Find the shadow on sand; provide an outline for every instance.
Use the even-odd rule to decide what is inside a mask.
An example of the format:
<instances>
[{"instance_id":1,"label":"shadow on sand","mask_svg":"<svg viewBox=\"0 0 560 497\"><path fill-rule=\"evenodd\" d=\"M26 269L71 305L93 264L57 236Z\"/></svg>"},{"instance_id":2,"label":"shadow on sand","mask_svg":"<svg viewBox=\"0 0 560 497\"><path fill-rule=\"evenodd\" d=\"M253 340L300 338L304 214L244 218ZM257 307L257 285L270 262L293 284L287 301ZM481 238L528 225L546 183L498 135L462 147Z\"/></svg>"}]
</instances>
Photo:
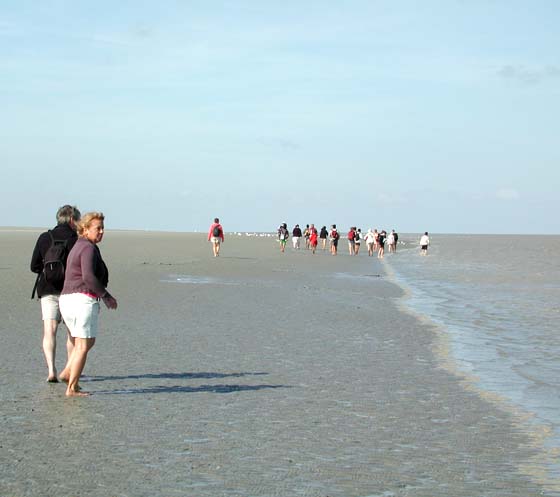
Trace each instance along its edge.
<instances>
[{"instance_id":1,"label":"shadow on sand","mask_svg":"<svg viewBox=\"0 0 560 497\"><path fill-rule=\"evenodd\" d=\"M142 388L142 387L126 389L105 390L90 392L95 395L118 395L145 394L194 393L210 393L223 394L239 392L254 391L267 389L288 388L292 388L285 385L232 385L222 385L202 385L194 387L176 385L168 386L158 386Z\"/></svg>"},{"instance_id":2,"label":"shadow on sand","mask_svg":"<svg viewBox=\"0 0 560 497\"><path fill-rule=\"evenodd\" d=\"M229 373L207 372L200 372L196 373L192 372L173 373L170 372L166 373L150 373L131 375L95 376L83 376L79 382L121 381L124 380L147 379L211 379L234 378L249 376L261 376L268 375L268 373L262 372L245 372Z\"/></svg>"},{"instance_id":3,"label":"shadow on sand","mask_svg":"<svg viewBox=\"0 0 560 497\"><path fill-rule=\"evenodd\" d=\"M147 394L172 393L199 393L203 392L212 393L229 393L281 388L291 388L285 385L269 385L265 384L253 385L227 384L219 384L215 385L205 385L191 386L179 385L137 386L130 388L122 388L107 390L94 391L93 394L100 395ZM229 373L207 372L191 372L173 373L170 372L166 373L150 373L129 375L97 376L83 376L80 381L84 383L89 382L113 381L120 382L128 380L141 380L145 379L172 380L214 379L235 378L258 376L263 376L269 374L264 372L245 372Z\"/></svg>"}]
</instances>

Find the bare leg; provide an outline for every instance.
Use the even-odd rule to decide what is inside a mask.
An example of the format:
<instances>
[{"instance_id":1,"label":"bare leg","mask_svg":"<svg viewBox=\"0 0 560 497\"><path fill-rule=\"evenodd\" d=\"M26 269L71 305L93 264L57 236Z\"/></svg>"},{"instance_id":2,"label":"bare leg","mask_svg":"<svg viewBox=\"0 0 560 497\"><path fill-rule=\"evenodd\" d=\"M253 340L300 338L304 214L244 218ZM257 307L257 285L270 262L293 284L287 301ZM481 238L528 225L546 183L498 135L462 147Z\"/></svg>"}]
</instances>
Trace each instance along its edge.
<instances>
[{"instance_id":1,"label":"bare leg","mask_svg":"<svg viewBox=\"0 0 560 497\"><path fill-rule=\"evenodd\" d=\"M65 366L59 376L60 380L67 383L69 381L70 373L70 361L74 350L75 338L72 337L69 331L67 333L67 340L66 344L67 354L67 361Z\"/></svg>"},{"instance_id":2,"label":"bare leg","mask_svg":"<svg viewBox=\"0 0 560 497\"><path fill-rule=\"evenodd\" d=\"M218 257L219 255L219 243L215 242L212 242L213 255L214 257Z\"/></svg>"},{"instance_id":3,"label":"bare leg","mask_svg":"<svg viewBox=\"0 0 560 497\"><path fill-rule=\"evenodd\" d=\"M66 392L66 396L86 396L90 394L85 392L81 392L78 383L86 362L88 352L93 346L95 342L95 338L75 338L74 350L73 351L70 363L70 375Z\"/></svg>"},{"instance_id":4,"label":"bare leg","mask_svg":"<svg viewBox=\"0 0 560 497\"><path fill-rule=\"evenodd\" d=\"M44 329L42 346L48 369L48 375L47 382L57 382L57 373L55 365L56 347L56 336L58 325L58 321L49 319L43 321L43 327Z\"/></svg>"}]
</instances>

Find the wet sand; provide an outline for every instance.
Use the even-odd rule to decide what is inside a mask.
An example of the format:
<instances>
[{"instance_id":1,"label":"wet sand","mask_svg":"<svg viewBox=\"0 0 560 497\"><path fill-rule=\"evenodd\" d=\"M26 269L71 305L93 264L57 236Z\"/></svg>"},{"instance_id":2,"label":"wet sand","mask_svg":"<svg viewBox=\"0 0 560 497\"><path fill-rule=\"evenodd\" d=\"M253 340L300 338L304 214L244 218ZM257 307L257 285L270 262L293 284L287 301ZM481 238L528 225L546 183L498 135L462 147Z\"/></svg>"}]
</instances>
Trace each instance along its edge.
<instances>
[{"instance_id":1,"label":"wet sand","mask_svg":"<svg viewBox=\"0 0 560 497\"><path fill-rule=\"evenodd\" d=\"M220 258L214 259L203 235L108 231L100 248L111 273L110 289L120 302L118 311L102 310L100 336L88 360L82 385L94 395L85 399L65 399L63 385L47 384L41 348L40 305L29 298L34 279L27 267L38 230L0 230L0 301L2 344L0 351L0 496L150 497L159 496L357 496L555 496L536 482L531 463L539 457L538 444L513 413L465 386L464 378L453 374L442 355L441 337L429 323L422 322L398 307L402 291L386 279L383 264L364 253L350 258L343 242L336 258L321 252L314 257L307 251L279 253L273 238L228 237ZM64 362L63 331L59 331L59 371Z\"/></svg>"}]
</instances>

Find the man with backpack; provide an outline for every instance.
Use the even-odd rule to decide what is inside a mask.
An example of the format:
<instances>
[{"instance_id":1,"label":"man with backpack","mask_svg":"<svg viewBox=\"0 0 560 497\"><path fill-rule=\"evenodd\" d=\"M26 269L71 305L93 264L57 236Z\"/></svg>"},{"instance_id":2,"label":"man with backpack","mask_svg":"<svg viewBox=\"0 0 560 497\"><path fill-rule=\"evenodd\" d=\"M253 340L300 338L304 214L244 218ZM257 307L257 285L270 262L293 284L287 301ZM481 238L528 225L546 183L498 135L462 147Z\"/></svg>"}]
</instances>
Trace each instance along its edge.
<instances>
[{"instance_id":1,"label":"man with backpack","mask_svg":"<svg viewBox=\"0 0 560 497\"><path fill-rule=\"evenodd\" d=\"M330 235L330 241L331 255L337 255L337 251L338 243L340 236L337 230L336 225L337 224L333 224L331 228Z\"/></svg>"},{"instance_id":2,"label":"man with backpack","mask_svg":"<svg viewBox=\"0 0 560 497\"><path fill-rule=\"evenodd\" d=\"M220 250L220 246L224 241L224 233L223 228L220 223L219 218L214 218L214 222L210 227L208 234L208 241L212 242L213 253L214 257L218 257Z\"/></svg>"},{"instance_id":3,"label":"man with backpack","mask_svg":"<svg viewBox=\"0 0 560 497\"><path fill-rule=\"evenodd\" d=\"M57 210L57 227L42 233L38 238L32 256L30 266L31 271L38 274L32 294L32 298L37 294L41 304L43 327L43 350L48 369L47 382L58 382L55 360L56 352L56 335L58 326L62 319L59 308L59 297L63 287L67 255L77 240L76 225L81 216L80 212L75 206L65 205ZM73 349L74 340L68 333L67 340L67 352L69 357Z\"/></svg>"}]
</instances>

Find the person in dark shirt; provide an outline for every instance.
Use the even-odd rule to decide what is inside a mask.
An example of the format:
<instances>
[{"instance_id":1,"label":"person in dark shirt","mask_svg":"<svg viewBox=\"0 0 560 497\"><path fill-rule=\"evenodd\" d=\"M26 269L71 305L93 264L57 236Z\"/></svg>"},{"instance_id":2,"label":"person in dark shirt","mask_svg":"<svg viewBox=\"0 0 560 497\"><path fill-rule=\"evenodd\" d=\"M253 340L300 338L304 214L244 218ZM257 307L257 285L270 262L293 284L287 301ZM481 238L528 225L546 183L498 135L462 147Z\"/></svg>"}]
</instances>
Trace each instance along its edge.
<instances>
[{"instance_id":1,"label":"person in dark shirt","mask_svg":"<svg viewBox=\"0 0 560 497\"><path fill-rule=\"evenodd\" d=\"M303 236L305 239L305 243L306 249L309 249L310 247L310 241L309 243L310 235L310 229L309 224L307 224L305 230L304 228Z\"/></svg>"},{"instance_id":2,"label":"person in dark shirt","mask_svg":"<svg viewBox=\"0 0 560 497\"><path fill-rule=\"evenodd\" d=\"M326 247L328 235L328 231L326 227L327 226L323 226L320 231L319 238L321 239L322 245L322 250L326 250Z\"/></svg>"},{"instance_id":3,"label":"person in dark shirt","mask_svg":"<svg viewBox=\"0 0 560 497\"><path fill-rule=\"evenodd\" d=\"M42 346L48 370L47 382L58 382L55 360L56 354L56 336L61 317L59 306L59 298L62 288L62 282L58 285L47 281L43 272L44 268L45 256L52 244L53 239L58 242L65 242L68 254L77 240L76 225L80 218L80 212L75 206L65 205L58 209L56 216L57 226L51 230L41 234L38 238L33 251L30 266L31 271L37 274L35 289L41 304L43 327L43 339ZM67 341L67 355L72 353L74 341L68 332Z\"/></svg>"},{"instance_id":4,"label":"person in dark shirt","mask_svg":"<svg viewBox=\"0 0 560 497\"><path fill-rule=\"evenodd\" d=\"M302 236L302 232L300 226L299 228L299 224L296 224L292 231L292 238L293 248L299 250L300 248L300 241Z\"/></svg>"},{"instance_id":5,"label":"person in dark shirt","mask_svg":"<svg viewBox=\"0 0 560 497\"><path fill-rule=\"evenodd\" d=\"M280 244L280 251L285 253L285 249L287 241L289 236L289 232L287 228L287 223L282 223L279 227L277 231L278 240Z\"/></svg>"},{"instance_id":6,"label":"person in dark shirt","mask_svg":"<svg viewBox=\"0 0 560 497\"><path fill-rule=\"evenodd\" d=\"M383 258L384 256L384 249L387 236L386 230L382 230L379 234L378 239L378 258Z\"/></svg>"}]
</instances>

